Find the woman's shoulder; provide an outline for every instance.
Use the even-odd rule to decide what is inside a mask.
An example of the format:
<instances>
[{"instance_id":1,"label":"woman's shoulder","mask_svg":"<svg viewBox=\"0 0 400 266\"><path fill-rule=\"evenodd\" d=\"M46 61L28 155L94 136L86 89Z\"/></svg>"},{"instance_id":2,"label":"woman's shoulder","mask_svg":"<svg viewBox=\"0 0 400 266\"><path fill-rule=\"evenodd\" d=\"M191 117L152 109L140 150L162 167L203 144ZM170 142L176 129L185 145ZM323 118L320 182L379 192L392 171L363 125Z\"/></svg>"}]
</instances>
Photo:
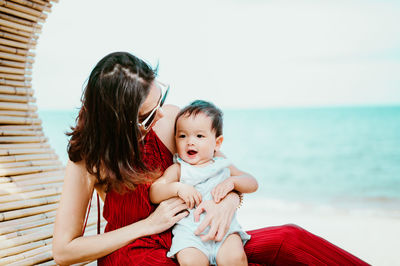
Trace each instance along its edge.
<instances>
[{"instance_id":1,"label":"woman's shoulder","mask_svg":"<svg viewBox=\"0 0 400 266\"><path fill-rule=\"evenodd\" d=\"M69 159L66 166L65 175L65 179L71 180L73 184L79 184L79 186L82 186L95 187L98 192L101 196L103 196L105 189L104 187L98 185L98 181L96 177L88 172L86 166L84 159L78 162L74 162L70 160Z\"/></svg>"},{"instance_id":2,"label":"woman's shoulder","mask_svg":"<svg viewBox=\"0 0 400 266\"><path fill-rule=\"evenodd\" d=\"M153 130L164 144L171 152L173 155L175 152L175 146L174 131L175 119L180 110L181 109L177 106L173 105L167 105L163 106L164 117L162 119L158 120L156 124L153 126Z\"/></svg>"}]
</instances>

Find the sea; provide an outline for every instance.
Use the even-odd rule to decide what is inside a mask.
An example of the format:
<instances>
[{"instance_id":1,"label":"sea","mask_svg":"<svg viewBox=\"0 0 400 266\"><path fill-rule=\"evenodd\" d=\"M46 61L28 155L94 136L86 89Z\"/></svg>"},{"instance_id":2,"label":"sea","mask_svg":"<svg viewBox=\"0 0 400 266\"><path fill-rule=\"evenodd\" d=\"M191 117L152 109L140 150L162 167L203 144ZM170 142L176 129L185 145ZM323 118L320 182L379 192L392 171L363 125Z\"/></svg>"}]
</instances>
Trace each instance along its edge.
<instances>
[{"instance_id":1,"label":"sea","mask_svg":"<svg viewBox=\"0 0 400 266\"><path fill-rule=\"evenodd\" d=\"M259 181L259 188L257 192L247 196L254 200L261 199L276 200L280 202L294 202L324 206L334 206L339 208L386 211L400 217L400 106L358 106L354 107L320 107L249 109L224 109L224 140L221 151L240 169L250 173ZM61 160L65 164L68 158L66 151L68 139L65 133L74 125L78 110L46 111L39 111L45 134Z\"/></svg>"}]
</instances>

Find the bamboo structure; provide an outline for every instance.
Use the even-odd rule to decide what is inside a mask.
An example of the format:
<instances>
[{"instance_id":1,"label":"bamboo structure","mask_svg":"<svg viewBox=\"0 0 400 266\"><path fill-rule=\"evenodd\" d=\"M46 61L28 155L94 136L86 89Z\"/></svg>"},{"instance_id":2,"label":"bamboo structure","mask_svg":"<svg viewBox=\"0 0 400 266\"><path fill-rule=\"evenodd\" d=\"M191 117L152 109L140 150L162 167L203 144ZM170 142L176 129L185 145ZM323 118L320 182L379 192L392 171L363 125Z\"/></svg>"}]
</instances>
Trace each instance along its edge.
<instances>
[{"instance_id":1,"label":"bamboo structure","mask_svg":"<svg viewBox=\"0 0 400 266\"><path fill-rule=\"evenodd\" d=\"M52 255L52 239L55 216L62 188L64 173L64 167L51 147L41 126L42 122L38 115L35 103L34 90L31 83L35 53L33 52L39 39L43 24L51 11L54 2L59 0L0 0L0 265L56 265ZM90 211L85 234L91 235L96 234L97 214L96 200L94 200ZM85 262L78 265L95 265L95 262Z\"/></svg>"}]
</instances>

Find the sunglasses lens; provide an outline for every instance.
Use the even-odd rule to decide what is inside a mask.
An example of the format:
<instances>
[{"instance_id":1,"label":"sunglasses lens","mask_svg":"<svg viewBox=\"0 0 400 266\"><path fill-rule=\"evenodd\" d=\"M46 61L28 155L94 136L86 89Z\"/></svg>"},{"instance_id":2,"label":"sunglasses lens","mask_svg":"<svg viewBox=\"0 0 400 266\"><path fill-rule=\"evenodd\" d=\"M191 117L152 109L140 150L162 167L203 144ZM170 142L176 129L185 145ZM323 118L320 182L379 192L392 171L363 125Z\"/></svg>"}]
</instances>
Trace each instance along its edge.
<instances>
[{"instance_id":1,"label":"sunglasses lens","mask_svg":"<svg viewBox=\"0 0 400 266\"><path fill-rule=\"evenodd\" d=\"M160 102L160 106L163 106L164 103L168 94L169 90L169 86L168 86L163 97L162 98Z\"/></svg>"},{"instance_id":2,"label":"sunglasses lens","mask_svg":"<svg viewBox=\"0 0 400 266\"><path fill-rule=\"evenodd\" d=\"M147 121L144 126L146 130L147 129L149 128L147 127L150 127L156 115L157 111L155 111Z\"/></svg>"}]
</instances>

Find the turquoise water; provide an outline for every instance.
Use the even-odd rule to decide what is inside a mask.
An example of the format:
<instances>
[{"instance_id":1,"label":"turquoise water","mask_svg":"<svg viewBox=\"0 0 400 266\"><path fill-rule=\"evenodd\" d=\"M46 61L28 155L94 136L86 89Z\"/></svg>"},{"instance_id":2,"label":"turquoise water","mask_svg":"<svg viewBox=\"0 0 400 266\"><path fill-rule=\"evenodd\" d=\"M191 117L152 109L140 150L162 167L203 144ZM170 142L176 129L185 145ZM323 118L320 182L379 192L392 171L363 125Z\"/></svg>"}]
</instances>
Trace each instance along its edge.
<instances>
[{"instance_id":1,"label":"turquoise water","mask_svg":"<svg viewBox=\"0 0 400 266\"><path fill-rule=\"evenodd\" d=\"M349 205L354 204L368 206L388 206L399 209L400 195L400 106L395 107L346 107L324 108L285 108L254 110L224 110L224 135L223 152L240 168L253 174L259 180L260 188L252 197L267 197L308 202ZM67 159L66 150L67 138L64 134L74 122L77 111L39 111L46 135L64 163Z\"/></svg>"}]
</instances>

